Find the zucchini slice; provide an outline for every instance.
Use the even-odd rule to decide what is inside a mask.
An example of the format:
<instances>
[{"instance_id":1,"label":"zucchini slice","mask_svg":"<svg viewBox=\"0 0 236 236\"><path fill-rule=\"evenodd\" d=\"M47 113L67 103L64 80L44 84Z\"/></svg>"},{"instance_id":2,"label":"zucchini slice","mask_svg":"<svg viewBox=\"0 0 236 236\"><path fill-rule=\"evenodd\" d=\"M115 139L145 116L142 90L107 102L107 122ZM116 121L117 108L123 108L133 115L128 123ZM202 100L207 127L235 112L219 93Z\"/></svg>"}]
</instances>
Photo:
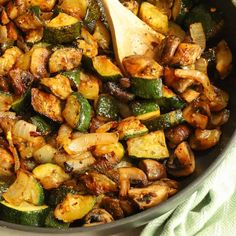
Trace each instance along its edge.
<instances>
[{"instance_id":1,"label":"zucchini slice","mask_svg":"<svg viewBox=\"0 0 236 236\"><path fill-rule=\"evenodd\" d=\"M139 16L141 19L142 20L145 22L152 28L156 31L163 34L167 34L168 30L168 16L167 16L160 11L157 7L147 2L143 2L140 7Z\"/></svg>"},{"instance_id":2,"label":"zucchini slice","mask_svg":"<svg viewBox=\"0 0 236 236\"><path fill-rule=\"evenodd\" d=\"M191 10L187 15L184 21L185 28L189 28L190 25L194 23L201 22L205 32L206 38L208 40L214 37L222 30L224 23L222 16L222 13L218 10L214 12L211 12L211 7L209 7L205 4L200 4L191 9Z\"/></svg>"},{"instance_id":3,"label":"zucchini slice","mask_svg":"<svg viewBox=\"0 0 236 236\"><path fill-rule=\"evenodd\" d=\"M89 99L94 100L98 98L99 94L100 86L99 87L100 81L95 76L86 74L85 73L81 73L81 81L78 89L79 93L80 93L87 99Z\"/></svg>"},{"instance_id":4,"label":"zucchini slice","mask_svg":"<svg viewBox=\"0 0 236 236\"><path fill-rule=\"evenodd\" d=\"M132 91L136 96L147 99L157 99L161 97L162 97L162 79L147 79L137 78L133 78L131 79Z\"/></svg>"},{"instance_id":5,"label":"zucchini slice","mask_svg":"<svg viewBox=\"0 0 236 236\"><path fill-rule=\"evenodd\" d=\"M44 225L49 228L64 229L65 229L69 228L70 224L71 223L66 223L62 221L57 220L54 215L54 210L50 210L45 220L45 224Z\"/></svg>"},{"instance_id":6,"label":"zucchini slice","mask_svg":"<svg viewBox=\"0 0 236 236\"><path fill-rule=\"evenodd\" d=\"M65 76L61 74L59 74L54 77L48 78L42 78L40 81L40 83L50 89L50 90L54 95L63 100L64 100L72 93L72 89L71 88L69 79Z\"/></svg>"},{"instance_id":7,"label":"zucchini slice","mask_svg":"<svg viewBox=\"0 0 236 236\"><path fill-rule=\"evenodd\" d=\"M34 124L36 126L38 131L43 135L49 135L47 134L51 133L52 129L51 125L45 120L45 118L39 115L36 115L30 118L30 119L33 125Z\"/></svg>"},{"instance_id":8,"label":"zucchini slice","mask_svg":"<svg viewBox=\"0 0 236 236\"><path fill-rule=\"evenodd\" d=\"M117 130L119 134L119 138L122 139L127 140L127 139L136 137L141 136L148 133L148 130L145 125L141 124L140 120L134 117L129 117L129 118L122 120L118 125Z\"/></svg>"},{"instance_id":9,"label":"zucchini slice","mask_svg":"<svg viewBox=\"0 0 236 236\"><path fill-rule=\"evenodd\" d=\"M90 105L87 99L82 96L81 94L74 92L67 98L67 102L66 103L65 108L62 113L66 121L71 127L76 129L79 131L84 132L88 130L90 123L90 122L92 115L92 110Z\"/></svg>"},{"instance_id":10,"label":"zucchini slice","mask_svg":"<svg viewBox=\"0 0 236 236\"><path fill-rule=\"evenodd\" d=\"M88 195L73 195L69 193L66 197L63 202L58 205L57 206L54 212L55 217L60 220L61 220L66 223L75 221L82 218L92 209L96 202L96 198L94 196Z\"/></svg>"},{"instance_id":11,"label":"zucchini slice","mask_svg":"<svg viewBox=\"0 0 236 236\"><path fill-rule=\"evenodd\" d=\"M156 103L160 106L162 110L168 111L172 110L181 109L185 106L185 102L180 98L171 90L166 86L163 86L162 94L163 92L163 94L161 98L157 99Z\"/></svg>"},{"instance_id":12,"label":"zucchini slice","mask_svg":"<svg viewBox=\"0 0 236 236\"><path fill-rule=\"evenodd\" d=\"M156 118L150 119L143 122L147 127L148 129L152 131L165 129L170 128L174 126L184 122L184 120L183 115L181 110L177 110L164 114Z\"/></svg>"},{"instance_id":13,"label":"zucchini slice","mask_svg":"<svg viewBox=\"0 0 236 236\"><path fill-rule=\"evenodd\" d=\"M80 37L81 29L81 22L76 18L71 16L64 13L59 13L58 15L49 22L46 25L44 32L44 40L45 42L57 44L70 43L76 39Z\"/></svg>"},{"instance_id":14,"label":"zucchini slice","mask_svg":"<svg viewBox=\"0 0 236 236\"><path fill-rule=\"evenodd\" d=\"M31 91L31 103L35 111L57 122L62 122L63 120L61 112L61 104L59 99L53 95L51 94L49 94L39 90L40 89L33 88Z\"/></svg>"},{"instance_id":15,"label":"zucchini slice","mask_svg":"<svg viewBox=\"0 0 236 236\"><path fill-rule=\"evenodd\" d=\"M56 0L49 0L45 1L41 0L28 0L27 3L28 4L31 6L37 6L43 11L48 11L50 12L53 8L56 2Z\"/></svg>"},{"instance_id":16,"label":"zucchini slice","mask_svg":"<svg viewBox=\"0 0 236 236\"><path fill-rule=\"evenodd\" d=\"M9 110L10 109L13 102L13 98L11 94L9 93L4 92L0 91L0 112L4 112Z\"/></svg>"},{"instance_id":17,"label":"zucchini slice","mask_svg":"<svg viewBox=\"0 0 236 236\"><path fill-rule=\"evenodd\" d=\"M49 210L48 206L44 205L40 206L36 206L28 203L26 202L22 202L19 206L15 206L10 204L5 201L1 201L3 202L0 202L0 215L1 219L10 222L23 225L36 226L43 226L44 222Z\"/></svg>"},{"instance_id":18,"label":"zucchini slice","mask_svg":"<svg viewBox=\"0 0 236 236\"><path fill-rule=\"evenodd\" d=\"M136 101L131 104L132 113L136 116L139 116L147 113L154 112L158 112L158 110L160 114L160 108L158 104L154 101Z\"/></svg>"},{"instance_id":19,"label":"zucchini slice","mask_svg":"<svg viewBox=\"0 0 236 236\"><path fill-rule=\"evenodd\" d=\"M76 68L76 69L69 71L62 72L61 74L65 76L69 79L70 79L72 87L76 87L78 90L80 83L80 75L81 73L79 68Z\"/></svg>"},{"instance_id":20,"label":"zucchini slice","mask_svg":"<svg viewBox=\"0 0 236 236\"><path fill-rule=\"evenodd\" d=\"M64 172L64 170L59 166L55 164L49 163L45 163L47 164L42 164L33 169L33 171L32 172L36 179L38 179L44 188L45 189L49 189L56 188L60 185L65 181L70 179L70 176Z\"/></svg>"},{"instance_id":21,"label":"zucchini slice","mask_svg":"<svg viewBox=\"0 0 236 236\"><path fill-rule=\"evenodd\" d=\"M30 103L31 97L31 89L28 89L23 96L13 102L11 106L11 109L17 113L17 114L21 114L28 110L31 104L30 105L31 101Z\"/></svg>"},{"instance_id":22,"label":"zucchini slice","mask_svg":"<svg viewBox=\"0 0 236 236\"><path fill-rule=\"evenodd\" d=\"M158 131L149 133L140 137L132 138L127 141L127 147L129 156L137 158L144 158L161 159L169 157L169 152L166 144L164 132L161 130Z\"/></svg>"},{"instance_id":23,"label":"zucchini slice","mask_svg":"<svg viewBox=\"0 0 236 236\"><path fill-rule=\"evenodd\" d=\"M50 73L56 73L62 71L68 71L73 70L73 69L78 67L80 64L82 57L82 52L80 49L72 48L68 48L70 47L66 48L62 48L55 51L51 56L49 60L49 67Z\"/></svg>"},{"instance_id":24,"label":"zucchini slice","mask_svg":"<svg viewBox=\"0 0 236 236\"><path fill-rule=\"evenodd\" d=\"M96 106L96 113L97 115L108 119L109 120L117 120L119 116L119 111L118 107L116 103L116 101L112 96L105 94L103 94L99 96Z\"/></svg>"},{"instance_id":25,"label":"zucchini slice","mask_svg":"<svg viewBox=\"0 0 236 236\"><path fill-rule=\"evenodd\" d=\"M9 203L15 205L20 205L23 201L36 205L42 205L44 201L44 192L42 187L33 176L27 172L21 170L17 173L17 177L15 181L2 196Z\"/></svg>"},{"instance_id":26,"label":"zucchini slice","mask_svg":"<svg viewBox=\"0 0 236 236\"><path fill-rule=\"evenodd\" d=\"M105 81L115 81L123 77L123 76L119 68L114 64L112 62L108 57L104 56L97 56L92 59L94 69L101 78L102 79Z\"/></svg>"}]
</instances>

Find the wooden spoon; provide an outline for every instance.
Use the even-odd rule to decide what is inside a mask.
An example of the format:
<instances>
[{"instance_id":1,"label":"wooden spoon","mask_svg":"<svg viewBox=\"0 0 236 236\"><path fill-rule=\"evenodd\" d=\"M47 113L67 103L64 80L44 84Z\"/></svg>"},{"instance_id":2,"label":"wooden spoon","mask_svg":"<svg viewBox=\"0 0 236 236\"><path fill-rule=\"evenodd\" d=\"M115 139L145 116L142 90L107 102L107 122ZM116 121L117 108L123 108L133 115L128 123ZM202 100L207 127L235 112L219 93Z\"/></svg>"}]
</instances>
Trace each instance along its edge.
<instances>
[{"instance_id":1,"label":"wooden spoon","mask_svg":"<svg viewBox=\"0 0 236 236\"><path fill-rule=\"evenodd\" d=\"M165 37L165 36L155 31L136 16L128 9L119 2L119 0L102 0L107 18L110 28L112 36L113 46L117 62L124 72L124 69L122 64L123 58L132 55L143 55L148 52L152 52L155 48Z\"/></svg>"}]
</instances>

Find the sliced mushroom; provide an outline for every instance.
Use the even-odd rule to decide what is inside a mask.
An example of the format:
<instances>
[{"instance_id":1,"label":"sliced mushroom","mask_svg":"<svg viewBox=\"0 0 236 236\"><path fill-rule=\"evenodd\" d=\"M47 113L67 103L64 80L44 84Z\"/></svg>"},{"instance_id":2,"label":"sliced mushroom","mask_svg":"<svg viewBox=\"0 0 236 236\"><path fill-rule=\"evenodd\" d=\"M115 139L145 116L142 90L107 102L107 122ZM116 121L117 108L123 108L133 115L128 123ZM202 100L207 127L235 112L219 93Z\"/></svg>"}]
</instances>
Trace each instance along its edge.
<instances>
[{"instance_id":1,"label":"sliced mushroom","mask_svg":"<svg viewBox=\"0 0 236 236\"><path fill-rule=\"evenodd\" d=\"M208 129L211 129L219 127L228 122L230 115L230 111L226 109L223 110L217 113L211 114L210 120L208 124Z\"/></svg>"},{"instance_id":2,"label":"sliced mushroom","mask_svg":"<svg viewBox=\"0 0 236 236\"><path fill-rule=\"evenodd\" d=\"M85 217L85 224L82 226L93 226L97 225L104 224L114 221L114 220L111 214L105 210L100 208L94 208L96 209L92 209Z\"/></svg>"},{"instance_id":3,"label":"sliced mushroom","mask_svg":"<svg viewBox=\"0 0 236 236\"><path fill-rule=\"evenodd\" d=\"M129 190L128 193L129 198L131 198L138 206L141 210L144 210L152 207L159 204L164 201L168 198L169 187L164 185L161 185L156 184L143 188L134 188Z\"/></svg>"},{"instance_id":4,"label":"sliced mushroom","mask_svg":"<svg viewBox=\"0 0 236 236\"><path fill-rule=\"evenodd\" d=\"M123 197L127 196L131 184L139 184L146 185L147 183L147 177L143 171L142 170L135 167L124 167L118 169L119 173L120 192L120 196Z\"/></svg>"},{"instance_id":5,"label":"sliced mushroom","mask_svg":"<svg viewBox=\"0 0 236 236\"><path fill-rule=\"evenodd\" d=\"M113 218L117 220L118 219L124 218L125 216L123 211L120 205L120 203L119 199L107 196L104 196L102 199L100 206L110 213L113 217Z\"/></svg>"},{"instance_id":6,"label":"sliced mushroom","mask_svg":"<svg viewBox=\"0 0 236 236\"><path fill-rule=\"evenodd\" d=\"M180 38L176 36L172 35L168 36L167 36L164 48L163 49L161 57L161 61L162 63L167 65L170 64L176 51L178 47L181 42Z\"/></svg>"},{"instance_id":7,"label":"sliced mushroom","mask_svg":"<svg viewBox=\"0 0 236 236\"><path fill-rule=\"evenodd\" d=\"M190 128L186 125L184 124L180 124L170 129L165 133L166 137L169 141L170 143L168 144L172 147L174 147L179 144L183 141L187 139L188 139L189 136L191 132Z\"/></svg>"},{"instance_id":8,"label":"sliced mushroom","mask_svg":"<svg viewBox=\"0 0 236 236\"><path fill-rule=\"evenodd\" d=\"M80 175L79 179L86 187L90 193L98 195L104 193L113 192L117 192L118 190L117 184L110 179L105 175L94 171L93 171Z\"/></svg>"},{"instance_id":9,"label":"sliced mushroom","mask_svg":"<svg viewBox=\"0 0 236 236\"><path fill-rule=\"evenodd\" d=\"M68 153L62 152L58 152L54 155L53 159L57 164L64 168L66 173L83 173L89 169L95 162L96 161L94 157L92 156L91 152L86 152L81 154L71 155L66 154Z\"/></svg>"},{"instance_id":10,"label":"sliced mushroom","mask_svg":"<svg viewBox=\"0 0 236 236\"><path fill-rule=\"evenodd\" d=\"M179 189L179 183L177 181L166 178L164 178L162 179L154 182L151 184L156 184L160 185L167 186L169 187L168 196L169 197L175 194Z\"/></svg>"},{"instance_id":11,"label":"sliced mushroom","mask_svg":"<svg viewBox=\"0 0 236 236\"><path fill-rule=\"evenodd\" d=\"M139 168L143 170L147 176L148 180L151 181L160 180L158 179L165 178L166 176L166 171L165 166L157 161L149 159L144 159L146 160L141 160L139 163Z\"/></svg>"},{"instance_id":12,"label":"sliced mushroom","mask_svg":"<svg viewBox=\"0 0 236 236\"><path fill-rule=\"evenodd\" d=\"M117 98L121 101L125 102L129 102L133 100L134 100L135 96L135 95L131 93L126 91L117 84L113 82L107 82L107 87L110 94Z\"/></svg>"},{"instance_id":13,"label":"sliced mushroom","mask_svg":"<svg viewBox=\"0 0 236 236\"><path fill-rule=\"evenodd\" d=\"M179 144L175 150L173 156L168 160L167 165L167 171L170 175L178 177L187 176L193 173L195 169L195 159L194 154L191 149L188 143L187 142L183 142Z\"/></svg>"},{"instance_id":14,"label":"sliced mushroom","mask_svg":"<svg viewBox=\"0 0 236 236\"><path fill-rule=\"evenodd\" d=\"M221 133L220 129L206 130L196 129L194 134L195 135L190 138L190 145L193 150L206 150L214 146L219 142L222 131Z\"/></svg>"},{"instance_id":15,"label":"sliced mushroom","mask_svg":"<svg viewBox=\"0 0 236 236\"><path fill-rule=\"evenodd\" d=\"M195 100L186 107L183 111L183 116L186 121L191 125L197 128L205 129L207 126L209 118L211 115L210 109L208 104L207 101L206 101L198 99L196 100Z\"/></svg>"}]
</instances>

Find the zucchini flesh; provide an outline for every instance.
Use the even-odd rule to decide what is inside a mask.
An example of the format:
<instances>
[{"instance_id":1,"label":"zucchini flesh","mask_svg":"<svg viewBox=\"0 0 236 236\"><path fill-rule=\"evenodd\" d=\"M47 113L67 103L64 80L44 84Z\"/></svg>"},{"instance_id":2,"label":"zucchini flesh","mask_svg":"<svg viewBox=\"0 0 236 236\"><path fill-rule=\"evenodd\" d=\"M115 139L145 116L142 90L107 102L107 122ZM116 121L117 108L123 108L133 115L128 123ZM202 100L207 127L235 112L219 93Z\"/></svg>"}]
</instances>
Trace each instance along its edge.
<instances>
[{"instance_id":1,"label":"zucchini flesh","mask_svg":"<svg viewBox=\"0 0 236 236\"><path fill-rule=\"evenodd\" d=\"M0 202L0 218L5 221L23 225L36 226L43 226L44 222L49 210L48 206L44 205L40 206L36 206L28 203L26 202L22 202L19 206L15 206L10 204L5 201L1 201L3 202Z\"/></svg>"},{"instance_id":2,"label":"zucchini flesh","mask_svg":"<svg viewBox=\"0 0 236 236\"><path fill-rule=\"evenodd\" d=\"M78 130L78 131L85 132L89 127L92 114L92 110L90 105L87 99L82 96L81 94L73 92L69 97L68 97L65 108L62 114L69 125L74 128Z\"/></svg>"},{"instance_id":3,"label":"zucchini flesh","mask_svg":"<svg viewBox=\"0 0 236 236\"><path fill-rule=\"evenodd\" d=\"M76 69L69 71L62 72L62 75L66 76L69 80L70 78L71 84L72 82L72 87L76 86L74 87L79 88L80 82L80 70L81 69L77 68Z\"/></svg>"},{"instance_id":4,"label":"zucchini flesh","mask_svg":"<svg viewBox=\"0 0 236 236\"><path fill-rule=\"evenodd\" d=\"M114 64L112 62L108 57L104 56L97 56L92 59L94 69L101 78L102 79L106 81L115 81L123 77L123 76L119 68Z\"/></svg>"},{"instance_id":5,"label":"zucchini flesh","mask_svg":"<svg viewBox=\"0 0 236 236\"><path fill-rule=\"evenodd\" d=\"M156 118L150 119L143 122L150 131L160 130L170 128L174 126L184 122L184 120L183 115L181 110L177 110L164 114Z\"/></svg>"},{"instance_id":6,"label":"zucchini flesh","mask_svg":"<svg viewBox=\"0 0 236 236\"><path fill-rule=\"evenodd\" d=\"M96 114L99 116L112 120L117 120L119 116L119 110L115 100L112 96L104 94L99 96L96 107Z\"/></svg>"},{"instance_id":7,"label":"zucchini flesh","mask_svg":"<svg viewBox=\"0 0 236 236\"><path fill-rule=\"evenodd\" d=\"M145 134L148 133L148 130L145 125L141 124L141 122L137 119L133 117L134 118L128 118L119 122L119 124L117 128L117 130L119 134L120 139L122 139L126 140L130 138L137 137Z\"/></svg>"},{"instance_id":8,"label":"zucchini flesh","mask_svg":"<svg viewBox=\"0 0 236 236\"><path fill-rule=\"evenodd\" d=\"M4 112L9 110L10 109L13 102L13 98L11 94L3 92L0 91L0 112Z\"/></svg>"},{"instance_id":9,"label":"zucchini flesh","mask_svg":"<svg viewBox=\"0 0 236 236\"><path fill-rule=\"evenodd\" d=\"M132 92L137 96L147 99L157 99L161 97L162 97L162 79L148 79L136 78L132 78L131 80L132 88Z\"/></svg>"},{"instance_id":10,"label":"zucchini flesh","mask_svg":"<svg viewBox=\"0 0 236 236\"><path fill-rule=\"evenodd\" d=\"M53 19L48 23L47 24L44 31L44 41L50 43L56 43L58 44L69 43L80 37L81 29L81 22L77 19L76 18L71 16L64 13L59 13L59 15Z\"/></svg>"},{"instance_id":11,"label":"zucchini flesh","mask_svg":"<svg viewBox=\"0 0 236 236\"><path fill-rule=\"evenodd\" d=\"M50 210L45 220L45 226L51 228L61 229L65 229L69 228L70 224L71 223L65 223L62 221L57 220L54 215L54 211L52 210Z\"/></svg>"},{"instance_id":12,"label":"zucchini flesh","mask_svg":"<svg viewBox=\"0 0 236 236\"><path fill-rule=\"evenodd\" d=\"M169 154L165 139L164 131L160 130L158 131L149 133L140 137L132 138L127 141L127 147L129 156L137 158L146 158L161 159L169 157Z\"/></svg>"}]
</instances>

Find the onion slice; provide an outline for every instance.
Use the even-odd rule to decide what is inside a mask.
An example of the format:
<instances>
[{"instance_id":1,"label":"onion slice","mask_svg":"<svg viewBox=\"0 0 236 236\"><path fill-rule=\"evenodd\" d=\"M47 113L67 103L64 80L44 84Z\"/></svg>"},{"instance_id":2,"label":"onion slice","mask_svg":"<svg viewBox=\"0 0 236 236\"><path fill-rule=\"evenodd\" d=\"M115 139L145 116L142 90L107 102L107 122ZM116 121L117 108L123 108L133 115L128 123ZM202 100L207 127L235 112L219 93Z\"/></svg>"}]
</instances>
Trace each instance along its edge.
<instances>
[{"instance_id":1,"label":"onion slice","mask_svg":"<svg viewBox=\"0 0 236 236\"><path fill-rule=\"evenodd\" d=\"M112 144L118 142L119 137L118 133L89 133L87 134L81 135L81 136L75 139L71 140L68 144L64 146L65 151L70 155L79 153L87 151L87 150L93 146L97 145L101 145Z\"/></svg>"},{"instance_id":2,"label":"onion slice","mask_svg":"<svg viewBox=\"0 0 236 236\"><path fill-rule=\"evenodd\" d=\"M216 94L212 86L208 77L205 73L195 70L190 70L176 69L175 72L175 76L179 77L180 78L187 79L191 79L198 82L203 85L205 96L211 101L212 101L216 98Z\"/></svg>"},{"instance_id":3,"label":"onion slice","mask_svg":"<svg viewBox=\"0 0 236 236\"><path fill-rule=\"evenodd\" d=\"M189 27L191 37L194 43L198 44L201 48L203 53L204 49L205 51L206 45L206 38L202 24L202 23L198 22L200 23L194 23L190 25L190 29Z\"/></svg>"},{"instance_id":4,"label":"onion slice","mask_svg":"<svg viewBox=\"0 0 236 236\"><path fill-rule=\"evenodd\" d=\"M31 134L36 132L37 128L36 126L23 120L20 120L16 122L13 128L13 135L16 137L21 138L28 141L33 141L31 140L35 138L31 135Z\"/></svg>"}]
</instances>

